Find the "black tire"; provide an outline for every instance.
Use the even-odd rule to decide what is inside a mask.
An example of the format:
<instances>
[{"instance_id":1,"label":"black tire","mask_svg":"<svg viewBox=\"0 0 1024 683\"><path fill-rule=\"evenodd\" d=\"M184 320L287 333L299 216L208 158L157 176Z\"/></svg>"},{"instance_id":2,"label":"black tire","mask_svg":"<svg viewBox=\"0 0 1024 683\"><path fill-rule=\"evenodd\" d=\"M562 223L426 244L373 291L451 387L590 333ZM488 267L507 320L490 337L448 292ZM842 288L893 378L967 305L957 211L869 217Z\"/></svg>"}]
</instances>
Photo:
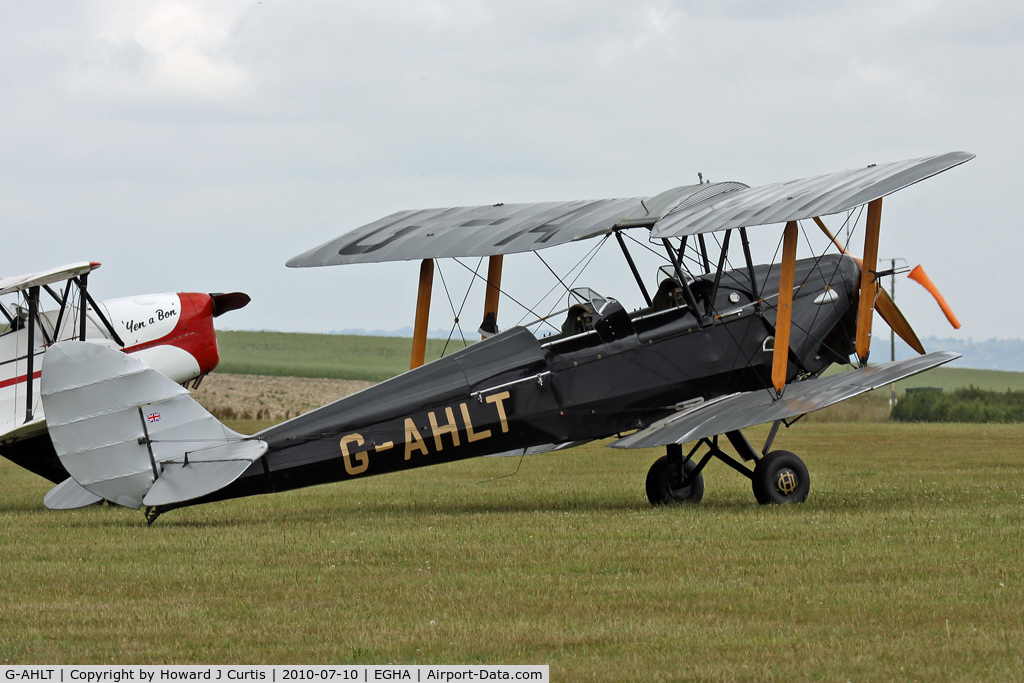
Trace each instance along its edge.
<instances>
[{"instance_id":1,"label":"black tire","mask_svg":"<svg viewBox=\"0 0 1024 683\"><path fill-rule=\"evenodd\" d=\"M810 489L810 480L808 471L802 460L792 452L779 450L770 452L758 461L753 471L752 482L753 494L761 505L771 504L802 503L806 500Z\"/></svg>"},{"instance_id":2,"label":"black tire","mask_svg":"<svg viewBox=\"0 0 1024 683\"><path fill-rule=\"evenodd\" d=\"M651 505L671 505L689 503L699 503L703 497L704 485L702 474L698 473L687 486L680 488L673 488L673 484L681 480L677 465L670 464L668 456L662 456L650 468L646 481L646 492ZM697 463L692 460L687 460L684 466L684 471L687 477L697 468Z\"/></svg>"}]
</instances>

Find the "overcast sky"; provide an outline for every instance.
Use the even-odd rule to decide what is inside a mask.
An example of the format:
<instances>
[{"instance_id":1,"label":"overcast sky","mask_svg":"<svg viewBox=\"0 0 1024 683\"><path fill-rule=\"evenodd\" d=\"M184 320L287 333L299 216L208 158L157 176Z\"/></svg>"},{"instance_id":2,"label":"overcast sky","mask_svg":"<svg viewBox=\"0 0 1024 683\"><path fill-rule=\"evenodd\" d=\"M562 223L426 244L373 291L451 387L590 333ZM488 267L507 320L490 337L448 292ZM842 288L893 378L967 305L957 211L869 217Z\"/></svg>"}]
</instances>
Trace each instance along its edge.
<instances>
[{"instance_id":1,"label":"overcast sky","mask_svg":"<svg viewBox=\"0 0 1024 683\"><path fill-rule=\"evenodd\" d=\"M397 209L648 195L704 177L756 185L956 150L975 152L976 160L885 199L881 253L924 265L964 324L956 334L921 288L905 279L897 281L897 300L921 335L1024 338L1017 287L1024 269L1018 203L1024 159L1024 3L1007 1L946 2L921 0L648 2L416 1L115 1L30 3L0 0L0 275L16 275L82 259L104 263L90 283L101 298L160 291L245 291L254 298L249 307L218 320L221 328L324 332L351 328L392 329L412 324L418 265L409 263L294 270L283 266L287 258ZM610 244L578 282L637 307L640 295ZM533 304L554 282L536 256L507 258L504 283L511 295ZM440 267L457 308L465 294L469 274L450 260ZM436 279L431 328L445 328L453 318L441 281ZM774 252L781 230L767 227L751 235L766 260ZM470 330L479 324L482 289L476 288L462 317ZM549 258L569 268L589 246L554 251ZM523 312L505 299L499 321L504 328L518 322ZM650 282L657 264L653 258L644 264Z\"/></svg>"}]
</instances>

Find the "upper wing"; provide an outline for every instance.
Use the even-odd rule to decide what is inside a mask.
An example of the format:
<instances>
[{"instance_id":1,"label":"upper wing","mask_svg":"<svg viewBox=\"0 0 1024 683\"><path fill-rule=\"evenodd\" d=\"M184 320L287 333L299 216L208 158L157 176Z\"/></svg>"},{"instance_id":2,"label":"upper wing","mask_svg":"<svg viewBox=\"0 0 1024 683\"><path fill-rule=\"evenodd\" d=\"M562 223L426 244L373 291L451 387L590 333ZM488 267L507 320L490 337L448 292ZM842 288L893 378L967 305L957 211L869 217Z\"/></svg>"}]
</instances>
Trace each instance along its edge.
<instances>
[{"instance_id":1,"label":"upper wing","mask_svg":"<svg viewBox=\"0 0 1024 683\"><path fill-rule=\"evenodd\" d=\"M402 211L355 229L287 261L288 267L304 267L465 256L484 256L533 251L607 233L616 227L650 227L672 210L717 194L747 187L741 183L719 183L677 187L652 197L515 204Z\"/></svg>"},{"instance_id":2,"label":"upper wing","mask_svg":"<svg viewBox=\"0 0 1024 683\"><path fill-rule=\"evenodd\" d=\"M976 156L966 152L951 152L936 156L874 165L865 168L739 190L719 197L713 197L669 213L652 228L652 237L676 237L736 228L787 222L833 214L860 206L968 161Z\"/></svg>"},{"instance_id":3,"label":"upper wing","mask_svg":"<svg viewBox=\"0 0 1024 683\"><path fill-rule=\"evenodd\" d=\"M64 281L99 268L101 264L94 262L78 262L36 273L25 275L0 277L0 296L32 287L45 285L50 283Z\"/></svg>"},{"instance_id":4,"label":"upper wing","mask_svg":"<svg viewBox=\"0 0 1024 683\"><path fill-rule=\"evenodd\" d=\"M974 155L964 152L953 152L931 157L877 165L815 177L752 188L737 182L681 186L651 197L444 208L402 211L357 228L287 261L289 268L466 256L485 256L532 251L608 233L617 228L648 227L655 238L687 235L829 215L865 204L972 159Z\"/></svg>"},{"instance_id":5,"label":"upper wing","mask_svg":"<svg viewBox=\"0 0 1024 683\"><path fill-rule=\"evenodd\" d=\"M793 417L817 410L959 358L960 354L947 351L939 351L909 359L870 366L833 375L794 383L787 386L782 397L775 400L769 391L753 391L734 394L711 400L680 411L609 445L619 448L642 448L684 443L760 424Z\"/></svg>"}]
</instances>

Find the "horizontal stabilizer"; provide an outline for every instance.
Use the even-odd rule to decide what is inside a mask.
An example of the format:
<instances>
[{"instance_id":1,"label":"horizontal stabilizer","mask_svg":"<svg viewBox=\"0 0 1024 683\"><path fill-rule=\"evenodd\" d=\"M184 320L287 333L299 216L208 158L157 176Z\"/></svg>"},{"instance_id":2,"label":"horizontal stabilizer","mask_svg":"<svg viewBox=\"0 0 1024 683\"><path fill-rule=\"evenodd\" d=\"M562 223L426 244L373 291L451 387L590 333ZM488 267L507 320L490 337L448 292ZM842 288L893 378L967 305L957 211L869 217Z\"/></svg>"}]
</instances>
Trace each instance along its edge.
<instances>
[{"instance_id":1,"label":"horizontal stabilizer","mask_svg":"<svg viewBox=\"0 0 1024 683\"><path fill-rule=\"evenodd\" d=\"M81 486L71 477L51 489L44 497L44 503L50 510L69 510L83 508L99 502L104 499L92 493Z\"/></svg>"},{"instance_id":2,"label":"horizontal stabilizer","mask_svg":"<svg viewBox=\"0 0 1024 683\"><path fill-rule=\"evenodd\" d=\"M829 376L792 383L787 386L782 397L777 399L769 390L738 393L704 402L683 410L659 421L640 431L609 444L617 448L643 448L685 443L761 424L803 415L954 360L961 355L948 351L940 351L908 359L865 367Z\"/></svg>"},{"instance_id":3,"label":"horizontal stabilizer","mask_svg":"<svg viewBox=\"0 0 1024 683\"><path fill-rule=\"evenodd\" d=\"M147 493L143 500L144 505L156 506L191 500L216 491L231 483L243 474L250 464L266 451L266 443L261 441L239 441L190 454L189 463L170 462L164 463L160 476Z\"/></svg>"},{"instance_id":4,"label":"horizontal stabilizer","mask_svg":"<svg viewBox=\"0 0 1024 683\"><path fill-rule=\"evenodd\" d=\"M228 429L191 398L183 387L128 354L90 343L68 341L52 345L44 357L41 381L41 393L51 439L61 463L77 483L92 493L122 506L140 508L153 486L168 472L170 480L156 489L154 497L166 502L179 502L207 494L240 476L241 472L229 478L223 470L244 468L266 451L267 446ZM239 461L230 468L209 465L221 461Z\"/></svg>"}]
</instances>

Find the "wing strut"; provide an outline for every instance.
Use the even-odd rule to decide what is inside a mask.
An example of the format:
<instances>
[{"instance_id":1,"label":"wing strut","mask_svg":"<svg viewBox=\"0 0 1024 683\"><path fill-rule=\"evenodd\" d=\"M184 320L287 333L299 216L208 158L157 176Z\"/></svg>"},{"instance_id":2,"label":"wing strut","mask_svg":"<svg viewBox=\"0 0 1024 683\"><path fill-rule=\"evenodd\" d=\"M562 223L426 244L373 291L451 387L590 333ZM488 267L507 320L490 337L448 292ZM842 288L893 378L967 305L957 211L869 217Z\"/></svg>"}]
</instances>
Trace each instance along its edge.
<instances>
[{"instance_id":1,"label":"wing strut","mask_svg":"<svg viewBox=\"0 0 1024 683\"><path fill-rule=\"evenodd\" d=\"M870 341L875 295L878 289L875 278L882 203L882 199L878 198L868 203L863 263L861 270L860 289L855 344L855 350L861 365L866 365L870 348Z\"/></svg>"},{"instance_id":2,"label":"wing strut","mask_svg":"<svg viewBox=\"0 0 1024 683\"><path fill-rule=\"evenodd\" d=\"M34 372L35 342L34 338L38 315L39 293L39 286L35 286L28 289L28 319L27 346L26 401L26 412L25 423L31 422L33 418L33 394Z\"/></svg>"},{"instance_id":3,"label":"wing strut","mask_svg":"<svg viewBox=\"0 0 1024 683\"><path fill-rule=\"evenodd\" d=\"M640 289L648 307L652 306L652 300L644 284L641 276L633 259L624 242L621 230L616 229L615 236L622 252L633 275Z\"/></svg>"},{"instance_id":4,"label":"wing strut","mask_svg":"<svg viewBox=\"0 0 1024 683\"><path fill-rule=\"evenodd\" d=\"M88 271L79 276L78 281L78 286L80 293L80 307L79 328L79 340L84 342L86 337L87 315L87 309L88 293L87 295ZM94 309L98 309L97 305L93 304ZM118 339L115 333L113 338ZM113 333L113 328L108 324ZM125 345L121 344L122 348Z\"/></svg>"},{"instance_id":5,"label":"wing strut","mask_svg":"<svg viewBox=\"0 0 1024 683\"><path fill-rule=\"evenodd\" d=\"M727 260L730 238L732 230L730 229L725 231L721 247L721 251L718 265L711 294L707 298L705 309L705 316L710 316L717 296L723 271Z\"/></svg>"},{"instance_id":6,"label":"wing strut","mask_svg":"<svg viewBox=\"0 0 1024 683\"><path fill-rule=\"evenodd\" d=\"M744 256L751 288L750 292L755 301L755 310L760 311L760 306L758 290L752 257L747 236L746 229L742 226L739 230L741 236Z\"/></svg>"},{"instance_id":7,"label":"wing strut","mask_svg":"<svg viewBox=\"0 0 1024 683\"><path fill-rule=\"evenodd\" d=\"M683 296L687 306L692 310L697 322L698 328L703 329L704 325L703 318L700 313L695 297L683 272L682 264L683 260L683 250L686 246L681 244L681 249L678 253L674 250L669 240L666 238L662 240L673 266L676 278L682 288Z\"/></svg>"},{"instance_id":8,"label":"wing strut","mask_svg":"<svg viewBox=\"0 0 1024 683\"><path fill-rule=\"evenodd\" d=\"M419 285L414 326L414 333L410 369L414 369L423 365L425 360L426 342L432 287L434 264L433 259L424 259L421 263Z\"/></svg>"},{"instance_id":9,"label":"wing strut","mask_svg":"<svg viewBox=\"0 0 1024 683\"><path fill-rule=\"evenodd\" d=\"M795 281L795 268L798 230L796 221L791 221L785 226L777 314L776 320L772 370L772 383L779 396L785 385L788 366L789 347L792 313L793 292Z\"/></svg>"},{"instance_id":10,"label":"wing strut","mask_svg":"<svg viewBox=\"0 0 1024 683\"><path fill-rule=\"evenodd\" d=\"M494 333L497 333L497 315L500 296L500 291L503 261L503 254L489 255L484 310L484 314L483 318L486 324L489 315L494 317Z\"/></svg>"}]
</instances>

